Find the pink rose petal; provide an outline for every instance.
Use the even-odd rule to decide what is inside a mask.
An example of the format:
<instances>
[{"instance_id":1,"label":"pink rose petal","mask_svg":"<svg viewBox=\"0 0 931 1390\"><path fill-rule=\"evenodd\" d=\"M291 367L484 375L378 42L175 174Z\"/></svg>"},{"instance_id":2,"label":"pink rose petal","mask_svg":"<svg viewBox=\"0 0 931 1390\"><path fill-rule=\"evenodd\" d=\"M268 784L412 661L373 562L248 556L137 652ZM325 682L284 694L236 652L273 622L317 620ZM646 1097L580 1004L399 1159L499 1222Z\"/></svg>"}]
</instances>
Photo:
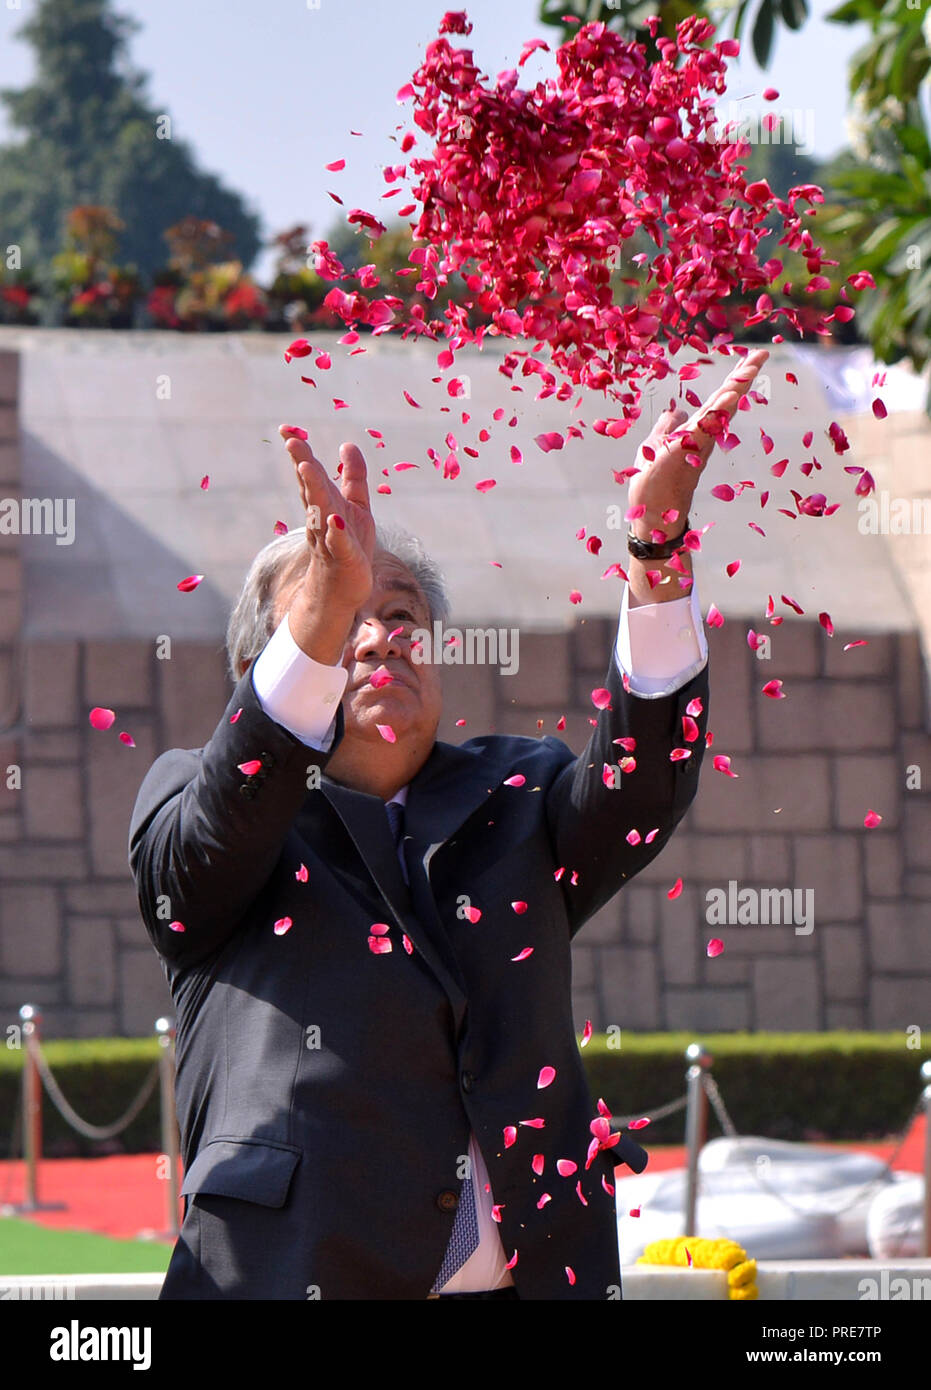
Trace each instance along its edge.
<instances>
[{"instance_id":1,"label":"pink rose petal","mask_svg":"<svg viewBox=\"0 0 931 1390\"><path fill-rule=\"evenodd\" d=\"M136 745L134 740L130 734L126 732L119 732L119 740L126 745L134 748Z\"/></svg>"},{"instance_id":2,"label":"pink rose petal","mask_svg":"<svg viewBox=\"0 0 931 1390\"><path fill-rule=\"evenodd\" d=\"M387 937L383 937L370 935L367 940L368 947L371 953L376 954L384 954L391 953L393 949L391 940Z\"/></svg>"},{"instance_id":3,"label":"pink rose petal","mask_svg":"<svg viewBox=\"0 0 931 1390\"><path fill-rule=\"evenodd\" d=\"M672 888L667 891L667 897L669 900L673 900L679 897L683 890L683 880L678 878Z\"/></svg>"},{"instance_id":4,"label":"pink rose petal","mask_svg":"<svg viewBox=\"0 0 931 1390\"><path fill-rule=\"evenodd\" d=\"M279 919L274 923L273 929L275 934L280 936L286 934L290 929L293 923L291 918L286 916Z\"/></svg>"},{"instance_id":5,"label":"pink rose petal","mask_svg":"<svg viewBox=\"0 0 931 1390\"><path fill-rule=\"evenodd\" d=\"M89 721L92 727L99 730L105 730L111 727L116 718L115 712L111 709L100 707L94 707L89 714Z\"/></svg>"},{"instance_id":6,"label":"pink rose petal","mask_svg":"<svg viewBox=\"0 0 931 1390\"><path fill-rule=\"evenodd\" d=\"M295 879L300 882L305 883L309 880L309 875L307 867L302 862L299 867L295 872Z\"/></svg>"},{"instance_id":7,"label":"pink rose petal","mask_svg":"<svg viewBox=\"0 0 931 1390\"><path fill-rule=\"evenodd\" d=\"M593 704L599 709L603 709L610 708L610 704L611 700L610 691L605 688L594 688L591 693L591 699Z\"/></svg>"},{"instance_id":8,"label":"pink rose petal","mask_svg":"<svg viewBox=\"0 0 931 1390\"><path fill-rule=\"evenodd\" d=\"M775 679L766 683L762 688L762 693L770 698L776 699L787 698L782 689L783 682L779 679Z\"/></svg>"},{"instance_id":9,"label":"pink rose petal","mask_svg":"<svg viewBox=\"0 0 931 1390\"><path fill-rule=\"evenodd\" d=\"M709 957L715 957L721 954L724 949L724 944L722 940L716 938L712 938L707 942L706 952Z\"/></svg>"},{"instance_id":10,"label":"pink rose petal","mask_svg":"<svg viewBox=\"0 0 931 1390\"><path fill-rule=\"evenodd\" d=\"M520 787L526 784L526 777L522 774L515 774L504 780L504 785L508 786Z\"/></svg>"},{"instance_id":11,"label":"pink rose petal","mask_svg":"<svg viewBox=\"0 0 931 1390\"><path fill-rule=\"evenodd\" d=\"M506 1126L503 1132L504 1142L505 1149L513 1146L517 1138L517 1128L514 1126Z\"/></svg>"},{"instance_id":12,"label":"pink rose petal","mask_svg":"<svg viewBox=\"0 0 931 1390\"><path fill-rule=\"evenodd\" d=\"M551 1066L545 1066L540 1071L537 1083L537 1089L542 1089L548 1087L556 1077L556 1070Z\"/></svg>"},{"instance_id":13,"label":"pink rose petal","mask_svg":"<svg viewBox=\"0 0 931 1390\"><path fill-rule=\"evenodd\" d=\"M195 589L203 579L204 575L191 575L179 582L176 587L180 592L189 592Z\"/></svg>"},{"instance_id":14,"label":"pink rose petal","mask_svg":"<svg viewBox=\"0 0 931 1390\"><path fill-rule=\"evenodd\" d=\"M875 828L882 822L882 816L869 809L863 821L865 828Z\"/></svg>"},{"instance_id":15,"label":"pink rose petal","mask_svg":"<svg viewBox=\"0 0 931 1390\"><path fill-rule=\"evenodd\" d=\"M650 1119L646 1117L631 1121L627 1127L632 1130L638 1130L647 1126L651 1123Z\"/></svg>"},{"instance_id":16,"label":"pink rose petal","mask_svg":"<svg viewBox=\"0 0 931 1390\"><path fill-rule=\"evenodd\" d=\"M262 763L260 759L253 759L237 765L238 770L247 776L252 776L260 770Z\"/></svg>"},{"instance_id":17,"label":"pink rose petal","mask_svg":"<svg viewBox=\"0 0 931 1390\"><path fill-rule=\"evenodd\" d=\"M586 1020L583 1031L580 1043L580 1047L586 1046L593 1034L593 1026L591 1020Z\"/></svg>"},{"instance_id":18,"label":"pink rose petal","mask_svg":"<svg viewBox=\"0 0 931 1390\"><path fill-rule=\"evenodd\" d=\"M511 958L511 961L516 963L526 959L533 953L534 947L524 947L517 956Z\"/></svg>"},{"instance_id":19,"label":"pink rose petal","mask_svg":"<svg viewBox=\"0 0 931 1390\"><path fill-rule=\"evenodd\" d=\"M396 741L396 736L392 726L385 724L376 724L376 727L381 736L385 741L394 744Z\"/></svg>"},{"instance_id":20,"label":"pink rose petal","mask_svg":"<svg viewBox=\"0 0 931 1390\"><path fill-rule=\"evenodd\" d=\"M174 932L178 933L182 933L186 931L186 927L179 921L173 921L169 923L169 929Z\"/></svg>"},{"instance_id":21,"label":"pink rose petal","mask_svg":"<svg viewBox=\"0 0 931 1390\"><path fill-rule=\"evenodd\" d=\"M560 1176L567 1177L573 1175L577 1170L578 1166L574 1161L566 1159L558 1159L556 1165L557 1171Z\"/></svg>"}]
</instances>

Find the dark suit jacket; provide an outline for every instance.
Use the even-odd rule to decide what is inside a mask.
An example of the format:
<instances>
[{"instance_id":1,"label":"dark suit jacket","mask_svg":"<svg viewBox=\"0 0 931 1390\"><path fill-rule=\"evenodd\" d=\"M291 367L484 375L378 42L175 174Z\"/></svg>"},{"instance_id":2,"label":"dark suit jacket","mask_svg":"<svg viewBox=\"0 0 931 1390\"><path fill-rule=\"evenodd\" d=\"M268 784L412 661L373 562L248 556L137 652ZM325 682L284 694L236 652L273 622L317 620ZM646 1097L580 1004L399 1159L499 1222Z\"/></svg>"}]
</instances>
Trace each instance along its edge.
<instances>
[{"instance_id":1,"label":"dark suit jacket","mask_svg":"<svg viewBox=\"0 0 931 1390\"><path fill-rule=\"evenodd\" d=\"M611 1183L618 1150L603 1152L584 1170L594 1109L570 1012L570 941L585 921L661 850L696 793L707 717L708 669L670 697L648 700L626 694L612 658L605 684L613 696L580 758L554 737L479 736L458 747L439 742L409 788L405 817L406 887L381 798L336 784L324 772L344 730L341 706L331 753L313 751L262 712L247 670L206 748L165 752L144 777L132 818L129 855L146 929L161 959L176 1007L178 1106L187 1208L161 1296L188 1299L425 1299L446 1251L471 1130L479 1142L501 1217L500 1234L521 1299L618 1298L618 1250ZM618 737L636 737L636 768L615 790L604 786L603 765L619 762ZM699 740L683 745L682 715L696 695L703 699ZM377 921L390 924L391 953L373 954L367 939ZM651 844L626 842L631 828L660 831ZM538 1074L545 1065L557 1069L553 1084L538 1090ZM262 770L247 778L237 766L257 757ZM558 1158L579 1165L570 1178L557 1175ZM308 790L308 768L322 769L320 789ZM690 747L690 759L671 762L674 746ZM530 1167L536 1153L546 1156L541 1178ZM503 785L516 772L527 778L521 788ZM285 916L294 923L283 935L272 929ZM480 908L481 920L470 922L463 905ZM518 1126L516 1143L503 1141L507 1126ZM534 954L519 963L511 959L529 944Z\"/></svg>"}]
</instances>

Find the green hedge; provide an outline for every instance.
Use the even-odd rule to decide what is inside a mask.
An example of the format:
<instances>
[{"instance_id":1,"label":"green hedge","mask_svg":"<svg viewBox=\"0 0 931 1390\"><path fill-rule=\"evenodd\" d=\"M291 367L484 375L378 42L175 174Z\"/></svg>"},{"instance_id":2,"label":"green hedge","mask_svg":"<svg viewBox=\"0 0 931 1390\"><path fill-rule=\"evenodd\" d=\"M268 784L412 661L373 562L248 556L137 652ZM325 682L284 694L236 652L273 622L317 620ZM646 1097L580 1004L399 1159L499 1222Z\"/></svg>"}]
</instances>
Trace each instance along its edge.
<instances>
[{"instance_id":1,"label":"green hedge","mask_svg":"<svg viewBox=\"0 0 931 1390\"><path fill-rule=\"evenodd\" d=\"M617 1049L605 1035L594 1035L582 1053L594 1096L602 1096L615 1115L644 1114L685 1093L686 1047L698 1038L713 1055L712 1072L738 1132L782 1139L811 1141L880 1138L896 1133L906 1121L922 1090L919 1067L931 1054L931 1047L908 1048L904 1032L891 1033L641 1034L623 1032ZM65 1096L85 1121L107 1125L129 1106L159 1054L156 1039L114 1039L48 1041L42 1049ZM126 1152L158 1152L161 1147L158 1086L142 1111L121 1135L108 1142L92 1142L76 1134L60 1117L46 1095L43 1099L44 1152L48 1157ZM3 1150L8 1153L14 1116L19 1108L23 1051L4 1049L0 1051L0 1115L4 1116ZM683 1143L684 1111L652 1124L641 1136L646 1145ZM709 1138L721 1133L713 1112L709 1114Z\"/></svg>"}]
</instances>

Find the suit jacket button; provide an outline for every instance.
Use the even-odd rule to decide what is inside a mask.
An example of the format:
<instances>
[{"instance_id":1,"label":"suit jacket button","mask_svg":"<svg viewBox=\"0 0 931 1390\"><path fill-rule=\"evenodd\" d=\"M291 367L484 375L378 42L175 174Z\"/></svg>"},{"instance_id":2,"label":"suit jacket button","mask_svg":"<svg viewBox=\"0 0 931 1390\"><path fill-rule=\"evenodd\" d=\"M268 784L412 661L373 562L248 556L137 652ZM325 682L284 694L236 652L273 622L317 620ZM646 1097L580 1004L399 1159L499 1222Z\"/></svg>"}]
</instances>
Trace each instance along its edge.
<instances>
[{"instance_id":1,"label":"suit jacket button","mask_svg":"<svg viewBox=\"0 0 931 1390\"><path fill-rule=\"evenodd\" d=\"M449 1190L444 1190L439 1193L436 1199L436 1204L441 1211L448 1212L454 1212L458 1205L459 1198L456 1192Z\"/></svg>"},{"instance_id":2,"label":"suit jacket button","mask_svg":"<svg viewBox=\"0 0 931 1390\"><path fill-rule=\"evenodd\" d=\"M255 787L244 782L239 788L240 794L249 799L253 799L255 794Z\"/></svg>"},{"instance_id":3,"label":"suit jacket button","mask_svg":"<svg viewBox=\"0 0 931 1390\"><path fill-rule=\"evenodd\" d=\"M469 1071L463 1071L461 1078L461 1084L463 1091L470 1094L474 1088L475 1079L473 1074Z\"/></svg>"}]
</instances>

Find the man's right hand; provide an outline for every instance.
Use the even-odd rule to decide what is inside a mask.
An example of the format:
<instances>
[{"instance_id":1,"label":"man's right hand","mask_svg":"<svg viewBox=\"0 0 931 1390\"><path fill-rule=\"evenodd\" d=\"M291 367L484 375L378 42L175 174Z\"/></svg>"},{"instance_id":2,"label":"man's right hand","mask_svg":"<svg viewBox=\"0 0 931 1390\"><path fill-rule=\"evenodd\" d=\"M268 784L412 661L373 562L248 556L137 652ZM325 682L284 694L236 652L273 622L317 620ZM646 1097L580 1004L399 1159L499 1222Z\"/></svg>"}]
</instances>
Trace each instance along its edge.
<instances>
[{"instance_id":1,"label":"man's right hand","mask_svg":"<svg viewBox=\"0 0 931 1390\"><path fill-rule=\"evenodd\" d=\"M339 664L357 611L370 596L373 584L372 563L375 547L375 526L370 507L364 456L355 444L343 443L340 449L341 472L338 490L305 440L297 438L287 424L278 429L294 464L306 517L307 565L304 577L292 593L289 609L289 628L296 643L309 657L328 665Z\"/></svg>"}]
</instances>

